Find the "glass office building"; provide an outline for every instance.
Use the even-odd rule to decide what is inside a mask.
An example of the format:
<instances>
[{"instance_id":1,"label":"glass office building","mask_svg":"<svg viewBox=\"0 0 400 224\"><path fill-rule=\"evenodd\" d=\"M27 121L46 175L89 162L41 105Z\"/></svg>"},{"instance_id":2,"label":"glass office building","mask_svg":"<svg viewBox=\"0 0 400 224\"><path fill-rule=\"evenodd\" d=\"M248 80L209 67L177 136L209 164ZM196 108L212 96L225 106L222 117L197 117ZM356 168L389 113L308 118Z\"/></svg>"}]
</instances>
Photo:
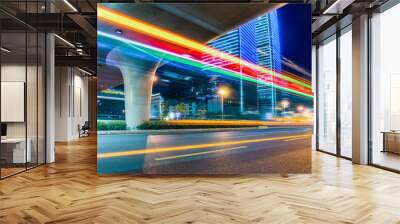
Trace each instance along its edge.
<instances>
[{"instance_id":1,"label":"glass office building","mask_svg":"<svg viewBox=\"0 0 400 224\"><path fill-rule=\"evenodd\" d=\"M259 64L265 67L270 68L274 71L280 72L282 71L281 58L279 27L278 15L276 11L275 11L268 14L261 16L256 19L256 32L257 54L257 59ZM258 105L260 112L261 119L265 120L271 117L276 117L276 89L272 87L262 86L264 85L257 85L257 91Z\"/></svg>"},{"instance_id":2,"label":"glass office building","mask_svg":"<svg viewBox=\"0 0 400 224\"><path fill-rule=\"evenodd\" d=\"M211 41L208 45L225 52L229 53L277 72L282 72L280 44L279 23L277 11L272 11L242 25L238 28L231 31L215 40ZM256 88L247 86L241 81L238 86L240 94L240 113L245 113L255 109L258 113L261 120L266 120L276 116L276 88L258 84L257 84ZM255 95L257 100L257 102L251 102ZM209 60L215 60L212 58L206 58Z\"/></svg>"}]
</instances>

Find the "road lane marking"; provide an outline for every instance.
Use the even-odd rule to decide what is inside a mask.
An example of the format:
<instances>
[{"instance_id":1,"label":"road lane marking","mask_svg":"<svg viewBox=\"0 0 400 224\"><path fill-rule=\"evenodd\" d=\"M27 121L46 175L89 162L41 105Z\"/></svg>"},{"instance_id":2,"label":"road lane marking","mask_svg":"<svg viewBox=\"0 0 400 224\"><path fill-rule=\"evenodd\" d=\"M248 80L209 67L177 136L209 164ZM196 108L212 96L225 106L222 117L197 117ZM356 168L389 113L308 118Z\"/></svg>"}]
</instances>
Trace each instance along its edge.
<instances>
[{"instance_id":1,"label":"road lane marking","mask_svg":"<svg viewBox=\"0 0 400 224\"><path fill-rule=\"evenodd\" d=\"M156 158L154 159L157 161L167 160L172 159L188 157L200 155L215 153L228 151L236 149L240 149L247 148L247 146L238 146L240 147L236 147L223 149L214 150L202 152L193 153L177 155L175 156L171 156Z\"/></svg>"},{"instance_id":2,"label":"road lane marking","mask_svg":"<svg viewBox=\"0 0 400 224\"><path fill-rule=\"evenodd\" d=\"M139 149L135 150L122 151L118 152L98 153L97 156L98 159L105 158L119 157L136 155L157 153L173 151L179 151L193 149L199 149L204 148L217 147L231 145L241 145L249 143L265 142L270 141L281 140L293 138L298 137L310 137L312 134L306 134L302 135L295 135L287 136L273 137L257 139L243 140L223 142L213 143L202 144L190 145L178 146L158 148Z\"/></svg>"},{"instance_id":3,"label":"road lane marking","mask_svg":"<svg viewBox=\"0 0 400 224\"><path fill-rule=\"evenodd\" d=\"M306 137L295 137L297 138L292 138L284 140L282 140L286 142L293 141L303 139Z\"/></svg>"},{"instance_id":4,"label":"road lane marking","mask_svg":"<svg viewBox=\"0 0 400 224\"><path fill-rule=\"evenodd\" d=\"M243 135L244 134L240 135L239 133L239 135L223 136L225 138L241 138L246 137L261 136L272 133L274 134L279 133L287 133L291 131L273 131L275 132L265 133L259 134L255 134L251 135L253 134Z\"/></svg>"}]
</instances>

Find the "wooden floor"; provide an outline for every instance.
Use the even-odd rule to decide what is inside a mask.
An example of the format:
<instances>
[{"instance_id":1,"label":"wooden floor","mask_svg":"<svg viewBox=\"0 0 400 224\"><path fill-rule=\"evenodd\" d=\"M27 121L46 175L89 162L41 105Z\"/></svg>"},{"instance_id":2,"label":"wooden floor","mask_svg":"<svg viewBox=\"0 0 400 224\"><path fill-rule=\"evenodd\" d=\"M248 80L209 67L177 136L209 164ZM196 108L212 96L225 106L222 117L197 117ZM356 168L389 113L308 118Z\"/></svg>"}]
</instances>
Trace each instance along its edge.
<instances>
[{"instance_id":1,"label":"wooden floor","mask_svg":"<svg viewBox=\"0 0 400 224\"><path fill-rule=\"evenodd\" d=\"M321 153L313 152L313 175L291 175L287 178L276 175L228 177L157 177L117 176L97 176L96 171L96 151L95 138L87 138L81 141L57 145L57 163L40 167L7 179L0 181L0 223L164 223L341 223L400 223L400 175L371 167L353 165L348 161Z\"/></svg>"}]
</instances>

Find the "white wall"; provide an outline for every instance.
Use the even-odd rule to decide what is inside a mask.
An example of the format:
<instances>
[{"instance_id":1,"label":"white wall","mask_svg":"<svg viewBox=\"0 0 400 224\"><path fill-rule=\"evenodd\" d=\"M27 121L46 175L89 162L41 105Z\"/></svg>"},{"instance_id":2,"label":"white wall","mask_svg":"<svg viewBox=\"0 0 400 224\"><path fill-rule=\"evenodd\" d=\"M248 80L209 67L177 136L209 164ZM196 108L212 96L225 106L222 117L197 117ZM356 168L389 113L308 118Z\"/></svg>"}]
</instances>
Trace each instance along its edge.
<instances>
[{"instance_id":1,"label":"white wall","mask_svg":"<svg viewBox=\"0 0 400 224\"><path fill-rule=\"evenodd\" d=\"M56 67L55 72L55 141L64 141L68 140L68 134L70 131L68 120L69 116L69 102L70 98L69 93L70 83L69 68L65 67Z\"/></svg>"},{"instance_id":2,"label":"white wall","mask_svg":"<svg viewBox=\"0 0 400 224\"><path fill-rule=\"evenodd\" d=\"M81 76L84 74L78 71L77 75L75 69L74 81L73 86L74 84L74 103L74 107L72 110L72 118L71 124L73 128L72 129L72 136L75 138L79 136L78 127L77 129L78 124L83 125L85 121L88 121L88 77L86 76Z\"/></svg>"},{"instance_id":3,"label":"white wall","mask_svg":"<svg viewBox=\"0 0 400 224\"><path fill-rule=\"evenodd\" d=\"M44 150L45 145L44 138L45 133L44 128L45 123L44 118L44 83L42 69L39 65L39 67L22 64L3 64L1 67L1 82L24 82L26 85L26 105L22 109L24 114L26 111L27 120L22 122L6 122L7 126L7 138L24 138L25 134L29 140L32 158L32 162L36 162L36 157L39 158L39 164L44 162ZM2 112L7 111L8 113L12 113L11 109L12 108L1 108ZM38 157L36 153L40 153ZM24 92L20 93L24 95ZM8 96L2 96L3 98Z\"/></svg>"},{"instance_id":4,"label":"white wall","mask_svg":"<svg viewBox=\"0 0 400 224\"><path fill-rule=\"evenodd\" d=\"M25 82L25 73L26 75L25 68L26 70L25 65L26 64L22 65L14 64L16 65L2 65L1 68L1 81L12 81ZM7 137L25 137L25 123L23 122L10 122L12 123L7 123ZM1 108L1 110L7 110L7 108Z\"/></svg>"},{"instance_id":5,"label":"white wall","mask_svg":"<svg viewBox=\"0 0 400 224\"><path fill-rule=\"evenodd\" d=\"M25 116L25 82L7 82L1 81L1 108L6 108L1 110L1 122L25 122L24 114Z\"/></svg>"},{"instance_id":6,"label":"white wall","mask_svg":"<svg viewBox=\"0 0 400 224\"><path fill-rule=\"evenodd\" d=\"M67 141L79 138L78 125L83 125L88 119L88 77L84 76L84 74L75 68L69 67L56 67L56 80L55 87L56 85L55 98L55 141Z\"/></svg>"},{"instance_id":7,"label":"white wall","mask_svg":"<svg viewBox=\"0 0 400 224\"><path fill-rule=\"evenodd\" d=\"M28 122L35 122L28 125L28 138L30 132L29 128L31 127L36 130L36 121L37 117L36 113L31 113L33 107L36 110L37 101L36 103L36 88L28 88L36 85L36 80L31 78L31 74L36 74L36 67L32 66L27 66L28 78L27 99L27 106L32 109L28 109L27 117ZM25 78L26 74L26 69L25 65L11 64L6 64L1 66L1 81L8 82L14 81L21 82L26 82ZM25 122L7 122L7 133L9 137L25 137ZM0 108L3 110L7 110L7 108Z\"/></svg>"}]
</instances>

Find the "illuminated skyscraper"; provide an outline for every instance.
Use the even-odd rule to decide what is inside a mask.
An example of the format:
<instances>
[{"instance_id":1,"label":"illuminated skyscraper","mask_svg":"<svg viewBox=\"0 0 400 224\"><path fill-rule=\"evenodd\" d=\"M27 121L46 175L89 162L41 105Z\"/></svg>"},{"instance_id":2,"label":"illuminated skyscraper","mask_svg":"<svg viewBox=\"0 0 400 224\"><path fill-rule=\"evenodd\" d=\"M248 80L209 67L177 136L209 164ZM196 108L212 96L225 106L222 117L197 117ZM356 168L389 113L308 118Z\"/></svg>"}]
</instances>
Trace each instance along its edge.
<instances>
[{"instance_id":1,"label":"illuminated skyscraper","mask_svg":"<svg viewBox=\"0 0 400 224\"><path fill-rule=\"evenodd\" d=\"M209 42L209 46L239 57L245 60L253 63L257 63L257 58L256 29L256 21L252 20L231 31L217 39ZM253 98L257 95L256 88L243 82L241 79L238 86L239 95L240 99L240 113L244 113L253 110L253 111L257 109L257 101ZM224 66L231 62L205 55L203 60L209 62L214 65L220 66Z\"/></svg>"},{"instance_id":2,"label":"illuminated skyscraper","mask_svg":"<svg viewBox=\"0 0 400 224\"><path fill-rule=\"evenodd\" d=\"M280 48L279 25L277 11L274 11L259 17L256 20L256 30L257 50L258 64L264 67L270 68L271 70L279 72L281 71L281 52ZM257 89L257 97L258 107L261 119L265 120L276 115L276 89L272 87L267 86L258 84Z\"/></svg>"},{"instance_id":3,"label":"illuminated skyscraper","mask_svg":"<svg viewBox=\"0 0 400 224\"><path fill-rule=\"evenodd\" d=\"M253 62L270 69L274 71L281 71L281 57L280 50L279 27L277 11L276 10L256 18L227 33L219 38L208 43L208 45L215 48L239 57L247 61ZM240 112L243 113L253 109L255 105L260 115L260 118L264 120L269 118L275 116L276 98L276 92L275 88L259 84L258 83L256 88L251 88L240 80L239 88L240 94ZM222 66L229 62L216 59L205 55L203 60L210 62L212 64Z\"/></svg>"},{"instance_id":4,"label":"illuminated skyscraper","mask_svg":"<svg viewBox=\"0 0 400 224\"><path fill-rule=\"evenodd\" d=\"M239 29L233 29L224 35L208 43L208 45L212 47L228 53L234 55L239 56L240 54L240 34ZM213 65L221 66L226 65L229 63L233 63L228 60L224 60L216 58L208 54L204 54L203 59L206 62L212 62Z\"/></svg>"}]
</instances>

